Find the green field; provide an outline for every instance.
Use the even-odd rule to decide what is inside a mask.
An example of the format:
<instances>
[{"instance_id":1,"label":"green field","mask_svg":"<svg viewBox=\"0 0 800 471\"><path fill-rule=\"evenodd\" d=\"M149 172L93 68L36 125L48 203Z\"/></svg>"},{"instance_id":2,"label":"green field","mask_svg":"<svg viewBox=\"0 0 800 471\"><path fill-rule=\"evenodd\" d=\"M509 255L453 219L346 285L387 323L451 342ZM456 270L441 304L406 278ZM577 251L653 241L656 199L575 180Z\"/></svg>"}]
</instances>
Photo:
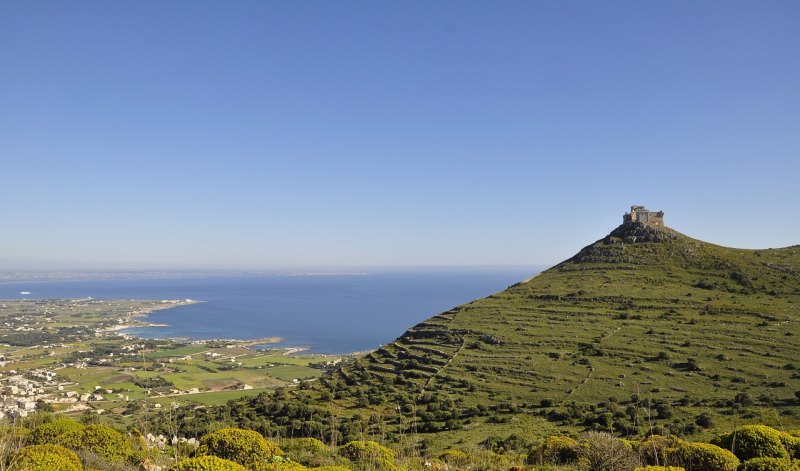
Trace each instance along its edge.
<instances>
[{"instance_id":1,"label":"green field","mask_svg":"<svg viewBox=\"0 0 800 471\"><path fill-rule=\"evenodd\" d=\"M153 360L156 359L162 359L172 357L183 357L187 355L194 355L201 352L209 351L210 349L204 345L185 345L174 348L167 348L149 352L143 355L145 358Z\"/></svg>"}]
</instances>

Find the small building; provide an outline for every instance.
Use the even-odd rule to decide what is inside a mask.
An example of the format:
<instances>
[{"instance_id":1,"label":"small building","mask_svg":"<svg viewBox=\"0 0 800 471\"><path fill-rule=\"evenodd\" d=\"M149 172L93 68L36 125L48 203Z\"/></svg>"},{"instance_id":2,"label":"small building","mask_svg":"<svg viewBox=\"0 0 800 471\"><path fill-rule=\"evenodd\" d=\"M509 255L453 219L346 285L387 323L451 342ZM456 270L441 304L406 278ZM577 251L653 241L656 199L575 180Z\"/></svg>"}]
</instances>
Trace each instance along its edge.
<instances>
[{"instance_id":1,"label":"small building","mask_svg":"<svg viewBox=\"0 0 800 471\"><path fill-rule=\"evenodd\" d=\"M36 403L35 401L25 400L21 400L17 401L17 406L20 410L24 410L31 411L36 409Z\"/></svg>"},{"instance_id":2,"label":"small building","mask_svg":"<svg viewBox=\"0 0 800 471\"><path fill-rule=\"evenodd\" d=\"M630 222L649 224L659 226L664 226L664 212L660 211L656 212L650 211L643 206L633 205L630 212L623 215L623 223L632 223Z\"/></svg>"}]
</instances>

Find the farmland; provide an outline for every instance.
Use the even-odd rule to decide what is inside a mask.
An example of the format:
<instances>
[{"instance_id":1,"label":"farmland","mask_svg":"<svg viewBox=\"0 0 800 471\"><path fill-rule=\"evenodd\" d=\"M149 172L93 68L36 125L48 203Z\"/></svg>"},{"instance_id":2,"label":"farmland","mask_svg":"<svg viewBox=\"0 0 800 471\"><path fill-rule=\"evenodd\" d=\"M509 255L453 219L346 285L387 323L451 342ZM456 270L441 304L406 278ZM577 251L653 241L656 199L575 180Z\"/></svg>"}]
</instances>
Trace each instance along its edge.
<instances>
[{"instance_id":1,"label":"farmland","mask_svg":"<svg viewBox=\"0 0 800 471\"><path fill-rule=\"evenodd\" d=\"M141 317L154 310L180 306L187 301L106 301L81 299L77 300L20 300L0 302L0 381L3 393L3 415L24 416L39 410L57 411L75 414L105 414L120 422L128 421L148 406L159 408L164 406L216 404L253 395L282 386L290 386L313 380L343 360L342 356L304 355L295 349L263 348L264 344L278 339L260 339L249 341L216 340L191 342L177 339L143 340L122 333L122 327L141 324Z\"/></svg>"}]
</instances>

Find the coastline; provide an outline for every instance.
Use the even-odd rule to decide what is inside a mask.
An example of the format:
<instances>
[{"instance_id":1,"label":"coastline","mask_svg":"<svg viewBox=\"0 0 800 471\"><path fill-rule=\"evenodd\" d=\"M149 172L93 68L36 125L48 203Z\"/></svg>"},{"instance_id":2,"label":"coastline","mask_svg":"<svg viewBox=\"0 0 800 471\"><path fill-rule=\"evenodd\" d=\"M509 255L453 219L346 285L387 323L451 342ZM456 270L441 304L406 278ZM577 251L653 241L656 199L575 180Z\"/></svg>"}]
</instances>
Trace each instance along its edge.
<instances>
[{"instance_id":1,"label":"coastline","mask_svg":"<svg viewBox=\"0 0 800 471\"><path fill-rule=\"evenodd\" d=\"M202 303L206 301L193 300L189 298L184 300L170 300L152 301L159 304L142 309L136 310L119 319L117 324L99 330L100 333L108 333L119 332L123 335L128 335L121 331L134 328L155 327L163 327L169 324L163 324L149 323L139 320L146 317L155 312L185 306Z\"/></svg>"},{"instance_id":2,"label":"coastline","mask_svg":"<svg viewBox=\"0 0 800 471\"><path fill-rule=\"evenodd\" d=\"M150 323L143 320L154 312L208 302L191 299L184 300L169 300L153 301L161 304L132 312L120 319L118 324L99 330L99 333L116 334L128 338L147 339L135 333L124 332L131 329L157 327L166 327L170 324L160 323ZM163 340L180 341L185 341L192 344L203 344L211 342L226 342L235 343L242 347L249 349L254 346L261 345L277 344L285 340L281 337L273 336L273 337L246 339L228 338L194 339L186 337L164 337ZM285 351L284 355L289 355L310 350L310 345L300 347L277 347Z\"/></svg>"},{"instance_id":3,"label":"coastline","mask_svg":"<svg viewBox=\"0 0 800 471\"><path fill-rule=\"evenodd\" d=\"M153 313L160 311L207 302L193 299L173 300L152 300L98 299L88 298L54 298L44 300L48 302L73 304L82 303L101 305L130 302L138 304L127 312L117 314L114 318L104 320L95 325L93 331L95 336L106 336L113 338L148 340L157 340L199 345L215 343L227 343L229 347L241 347L252 351L269 350L279 351L283 355L309 355L325 357L356 356L362 356L371 352L376 349L366 349L335 353L327 352L311 352L313 345L278 345L286 340L279 336L256 338L225 338L221 337L207 338L196 338L181 336L147 337L141 332L130 332L131 330L164 327L171 326L167 323L147 322L147 317ZM27 303L39 303L43 301L34 299L28 300L0 299L0 302Z\"/></svg>"}]
</instances>

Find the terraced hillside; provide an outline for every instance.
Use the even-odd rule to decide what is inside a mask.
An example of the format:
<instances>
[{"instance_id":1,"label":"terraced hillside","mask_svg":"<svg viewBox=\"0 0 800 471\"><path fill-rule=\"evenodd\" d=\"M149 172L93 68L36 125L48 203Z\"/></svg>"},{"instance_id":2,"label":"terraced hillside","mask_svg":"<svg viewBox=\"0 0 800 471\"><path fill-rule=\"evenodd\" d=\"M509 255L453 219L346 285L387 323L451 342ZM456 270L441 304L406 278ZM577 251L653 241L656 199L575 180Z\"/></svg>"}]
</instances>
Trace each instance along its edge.
<instances>
[{"instance_id":1,"label":"terraced hillside","mask_svg":"<svg viewBox=\"0 0 800 471\"><path fill-rule=\"evenodd\" d=\"M326 438L369 434L402 437L412 433L432 448L491 441L501 448L509 436L527 437L589 429L609 430L633 437L652 431L702 437L741 423L765 423L781 428L800 426L800 246L762 250L730 249L695 240L667 228L628 223L580 251L577 255L527 281L496 294L434 316L408 330L394 342L310 386L273 398L262 396L247 405L253 417L269 418L263 428ZM302 404L281 408L274 404Z\"/></svg>"}]
</instances>

